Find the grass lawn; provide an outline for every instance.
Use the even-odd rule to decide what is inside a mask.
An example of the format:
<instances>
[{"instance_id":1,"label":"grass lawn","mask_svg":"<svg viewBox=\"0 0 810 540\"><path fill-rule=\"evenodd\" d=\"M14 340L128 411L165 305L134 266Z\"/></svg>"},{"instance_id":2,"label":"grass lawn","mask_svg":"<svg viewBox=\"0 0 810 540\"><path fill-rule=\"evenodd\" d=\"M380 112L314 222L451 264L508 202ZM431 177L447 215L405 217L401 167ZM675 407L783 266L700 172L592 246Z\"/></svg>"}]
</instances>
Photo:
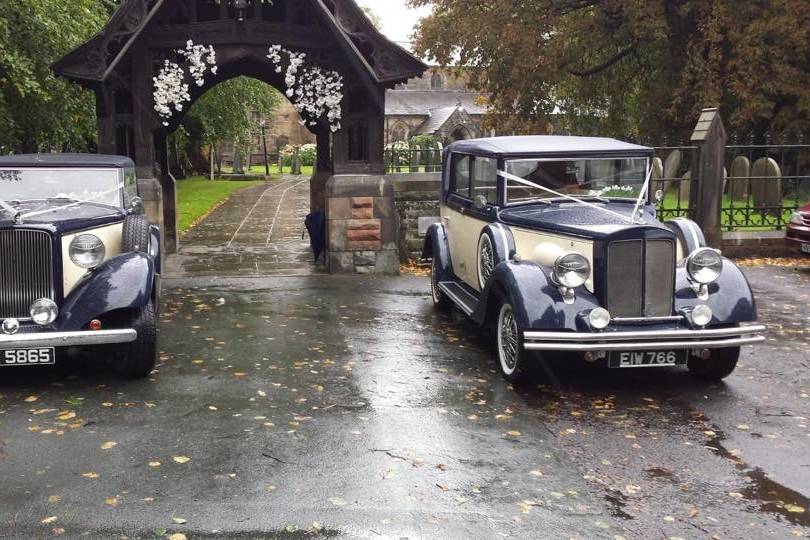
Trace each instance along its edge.
<instances>
[{"instance_id":1,"label":"grass lawn","mask_svg":"<svg viewBox=\"0 0 810 540\"><path fill-rule=\"evenodd\" d=\"M213 209L235 192L251 187L263 184L263 181L224 181L216 180L212 181L204 177L193 177L177 181L177 189L179 228L180 234L184 233L204 217Z\"/></svg>"},{"instance_id":2,"label":"grass lawn","mask_svg":"<svg viewBox=\"0 0 810 540\"><path fill-rule=\"evenodd\" d=\"M245 168L245 172L251 174L265 174L265 167L263 163L258 165L254 164L251 167L249 171ZM302 176L312 176L314 168L313 166L302 166ZM270 163L270 175L276 175L280 174L278 164ZM232 173L232 167L223 167L223 173ZM290 167L284 167L283 174L290 174Z\"/></svg>"}]
</instances>

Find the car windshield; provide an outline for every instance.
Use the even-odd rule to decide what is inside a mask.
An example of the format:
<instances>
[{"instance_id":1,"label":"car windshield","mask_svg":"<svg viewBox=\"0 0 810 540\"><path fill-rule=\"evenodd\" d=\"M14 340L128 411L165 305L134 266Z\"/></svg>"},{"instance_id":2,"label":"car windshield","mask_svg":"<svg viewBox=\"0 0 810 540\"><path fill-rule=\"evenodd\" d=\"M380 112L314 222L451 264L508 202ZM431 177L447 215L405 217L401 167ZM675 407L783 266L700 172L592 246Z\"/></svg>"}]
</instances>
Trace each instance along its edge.
<instances>
[{"instance_id":1,"label":"car windshield","mask_svg":"<svg viewBox=\"0 0 810 540\"><path fill-rule=\"evenodd\" d=\"M11 169L0 169L0 198L10 203L38 200L63 200L67 202L84 201L122 207L121 192L122 186L118 169L77 169L69 168L49 169L45 168Z\"/></svg>"},{"instance_id":2,"label":"car windshield","mask_svg":"<svg viewBox=\"0 0 810 540\"><path fill-rule=\"evenodd\" d=\"M644 187L648 169L648 158L622 158L618 159L586 159L564 160L526 159L506 161L506 204L512 204L539 199L551 199L563 196L579 198L607 198L638 199Z\"/></svg>"}]
</instances>

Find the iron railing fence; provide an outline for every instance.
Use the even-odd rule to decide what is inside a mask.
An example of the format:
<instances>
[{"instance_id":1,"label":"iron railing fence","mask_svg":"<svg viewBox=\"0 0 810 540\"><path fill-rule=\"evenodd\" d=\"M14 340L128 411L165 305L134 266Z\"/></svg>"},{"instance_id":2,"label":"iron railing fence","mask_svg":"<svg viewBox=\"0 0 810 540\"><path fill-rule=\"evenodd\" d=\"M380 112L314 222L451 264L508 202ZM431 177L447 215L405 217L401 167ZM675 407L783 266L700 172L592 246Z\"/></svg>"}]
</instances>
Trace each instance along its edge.
<instances>
[{"instance_id":1,"label":"iron railing fence","mask_svg":"<svg viewBox=\"0 0 810 540\"><path fill-rule=\"evenodd\" d=\"M408 148L401 149L393 148L385 149L384 156L384 161L387 174L400 173L441 172L442 168L442 151L438 149Z\"/></svg>"},{"instance_id":2,"label":"iron railing fence","mask_svg":"<svg viewBox=\"0 0 810 540\"><path fill-rule=\"evenodd\" d=\"M726 230L781 230L786 227L794 211L810 201L810 145L727 145L725 155L725 167L726 177L721 218L722 227Z\"/></svg>"},{"instance_id":3,"label":"iron railing fence","mask_svg":"<svg viewBox=\"0 0 810 540\"><path fill-rule=\"evenodd\" d=\"M692 170L697 162L699 148L695 146L663 146L654 148L656 155L654 159L651 186L652 193L659 191L663 192L663 198L658 207L658 217L663 221L679 217L687 217L691 215L693 210L691 194L692 189L696 188L699 179L693 176Z\"/></svg>"}]
</instances>

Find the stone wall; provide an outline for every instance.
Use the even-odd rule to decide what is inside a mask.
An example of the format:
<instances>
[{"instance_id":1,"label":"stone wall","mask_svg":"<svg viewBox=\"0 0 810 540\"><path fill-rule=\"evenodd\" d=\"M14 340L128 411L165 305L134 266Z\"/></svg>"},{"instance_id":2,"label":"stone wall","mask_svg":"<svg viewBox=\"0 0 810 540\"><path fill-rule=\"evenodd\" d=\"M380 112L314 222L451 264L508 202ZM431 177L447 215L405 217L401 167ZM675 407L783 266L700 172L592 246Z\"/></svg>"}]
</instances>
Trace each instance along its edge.
<instances>
[{"instance_id":1,"label":"stone wall","mask_svg":"<svg viewBox=\"0 0 810 540\"><path fill-rule=\"evenodd\" d=\"M393 184L398 224L398 236L399 256L401 263L406 263L410 260L420 260L424 239L424 232L430 224L438 220L441 173L419 173L417 174L396 174L388 175Z\"/></svg>"},{"instance_id":2,"label":"stone wall","mask_svg":"<svg viewBox=\"0 0 810 540\"><path fill-rule=\"evenodd\" d=\"M388 178L376 175L335 175L329 179L326 185L327 253L328 268L331 273L370 273L395 274L399 272L399 262L397 236L397 222L395 210L393 185Z\"/></svg>"}]
</instances>

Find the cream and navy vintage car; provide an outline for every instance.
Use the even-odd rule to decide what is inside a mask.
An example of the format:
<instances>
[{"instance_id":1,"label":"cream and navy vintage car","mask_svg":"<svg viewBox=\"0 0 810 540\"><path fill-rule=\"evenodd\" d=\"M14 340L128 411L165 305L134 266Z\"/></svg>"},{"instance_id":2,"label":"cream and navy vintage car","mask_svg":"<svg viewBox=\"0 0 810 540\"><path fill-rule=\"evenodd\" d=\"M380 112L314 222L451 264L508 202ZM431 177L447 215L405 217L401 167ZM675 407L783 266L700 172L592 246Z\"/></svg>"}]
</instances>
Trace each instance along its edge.
<instances>
[{"instance_id":1,"label":"cream and navy vintage car","mask_svg":"<svg viewBox=\"0 0 810 540\"><path fill-rule=\"evenodd\" d=\"M537 136L482 139L457 142L445 149L441 199L441 221L428 229L423 257L432 263L432 299L440 309L455 305L481 325L495 325L499 366L506 380L518 381L538 355L581 354L588 362L602 362L613 368L687 365L697 377L719 381L735 370L741 346L764 341L750 286L738 266L707 245L699 226L684 218L663 223L656 218L655 203L663 194L650 195L652 149L610 139L577 137Z\"/></svg>"},{"instance_id":2,"label":"cream and navy vintage car","mask_svg":"<svg viewBox=\"0 0 810 540\"><path fill-rule=\"evenodd\" d=\"M134 164L130 159L115 156L50 154L0 157L0 367L54 365L69 349L104 346L120 372L129 377L146 376L153 370L156 357L156 310L158 305L160 265L160 231L146 220L137 193Z\"/></svg>"}]
</instances>

